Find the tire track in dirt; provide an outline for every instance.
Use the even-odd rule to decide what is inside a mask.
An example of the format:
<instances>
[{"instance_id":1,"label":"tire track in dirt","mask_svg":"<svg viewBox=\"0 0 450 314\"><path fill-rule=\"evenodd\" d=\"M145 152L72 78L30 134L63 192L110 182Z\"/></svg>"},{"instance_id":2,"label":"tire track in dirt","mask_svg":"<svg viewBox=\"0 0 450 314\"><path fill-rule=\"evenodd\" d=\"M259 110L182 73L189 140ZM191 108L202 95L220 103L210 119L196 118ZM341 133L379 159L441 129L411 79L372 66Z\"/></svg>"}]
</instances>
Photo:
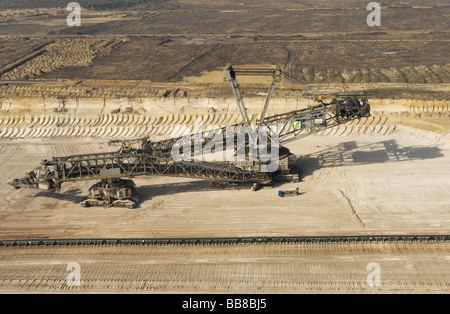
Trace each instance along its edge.
<instances>
[{"instance_id":1,"label":"tire track in dirt","mask_svg":"<svg viewBox=\"0 0 450 314\"><path fill-rule=\"evenodd\" d=\"M199 62L215 52L216 51L223 45L221 44L217 44L211 49L209 51L198 57L194 60L190 62L184 66L174 75L166 79L169 80L169 81L179 79L185 71L193 65Z\"/></svg>"}]
</instances>

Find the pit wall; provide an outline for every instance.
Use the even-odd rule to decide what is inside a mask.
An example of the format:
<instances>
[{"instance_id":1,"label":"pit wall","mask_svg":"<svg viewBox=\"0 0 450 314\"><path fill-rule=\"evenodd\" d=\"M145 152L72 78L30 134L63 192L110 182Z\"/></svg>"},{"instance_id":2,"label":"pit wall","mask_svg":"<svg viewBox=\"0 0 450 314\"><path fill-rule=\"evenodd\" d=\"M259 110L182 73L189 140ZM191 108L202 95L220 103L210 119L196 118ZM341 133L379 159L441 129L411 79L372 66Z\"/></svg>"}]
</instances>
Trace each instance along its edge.
<instances>
[{"instance_id":1,"label":"pit wall","mask_svg":"<svg viewBox=\"0 0 450 314\"><path fill-rule=\"evenodd\" d=\"M196 119L200 117L203 127L222 127L242 123L242 119L238 111L234 99L205 99L193 101L186 99L169 98L153 99L79 99L60 101L56 99L29 99L5 100L1 101L0 116L0 140L23 140L28 139L51 140L55 138L68 139L78 138L95 139L130 139L151 136L153 140L164 139L182 136L186 128L180 128L179 125L186 126L193 133ZM372 115L326 131L322 131L319 135L377 134L388 135L394 132L403 117L430 116L449 117L448 102L399 100L383 100L371 99ZM277 99L272 102L268 115L297 110L315 104L312 100L298 99ZM245 102L252 123L256 123L261 114L265 99L252 98ZM418 125L419 128L445 134L447 129L440 130L434 125ZM406 118L410 123L414 119Z\"/></svg>"},{"instance_id":2,"label":"pit wall","mask_svg":"<svg viewBox=\"0 0 450 314\"><path fill-rule=\"evenodd\" d=\"M239 112L234 98L228 98L214 99L210 98L200 99L178 98L151 98L141 99L119 98L110 99L88 98L82 98L60 100L56 98L10 98L8 99L0 99L0 116L19 115L33 116L43 114L72 114L90 116L113 114L123 114L146 115L154 117L161 117L173 114L197 115L198 116L210 114L234 114ZM401 99L392 100L386 99L370 99L373 115L384 114L390 115L401 114L428 114L440 116L448 116L449 108L449 101L445 100L438 101ZM315 104L313 100L298 98L279 98L272 99L267 116L302 109ZM259 98L249 98L244 101L249 115L258 115L262 112L265 101L265 97Z\"/></svg>"}]
</instances>

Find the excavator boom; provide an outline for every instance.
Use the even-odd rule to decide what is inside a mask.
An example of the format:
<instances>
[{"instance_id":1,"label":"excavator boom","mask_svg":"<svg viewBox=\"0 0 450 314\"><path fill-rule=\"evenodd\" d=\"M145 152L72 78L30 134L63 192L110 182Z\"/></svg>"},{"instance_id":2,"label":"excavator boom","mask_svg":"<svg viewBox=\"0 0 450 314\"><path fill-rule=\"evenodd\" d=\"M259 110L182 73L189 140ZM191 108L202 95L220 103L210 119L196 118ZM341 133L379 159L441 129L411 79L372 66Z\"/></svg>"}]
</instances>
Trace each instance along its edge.
<instances>
[{"instance_id":1,"label":"excavator boom","mask_svg":"<svg viewBox=\"0 0 450 314\"><path fill-rule=\"evenodd\" d=\"M270 174L266 173L243 170L230 163L226 163L174 161L170 158L154 157L150 151L132 150L126 153L119 151L119 152L72 156L54 158L50 161L44 161L36 170L28 172L26 177L15 180L9 183L16 188L31 188L49 190L59 190L62 183L67 182L93 180L101 180L150 175L196 178L201 179L210 179L218 181L243 182L254 182L263 183L271 180Z\"/></svg>"}]
</instances>

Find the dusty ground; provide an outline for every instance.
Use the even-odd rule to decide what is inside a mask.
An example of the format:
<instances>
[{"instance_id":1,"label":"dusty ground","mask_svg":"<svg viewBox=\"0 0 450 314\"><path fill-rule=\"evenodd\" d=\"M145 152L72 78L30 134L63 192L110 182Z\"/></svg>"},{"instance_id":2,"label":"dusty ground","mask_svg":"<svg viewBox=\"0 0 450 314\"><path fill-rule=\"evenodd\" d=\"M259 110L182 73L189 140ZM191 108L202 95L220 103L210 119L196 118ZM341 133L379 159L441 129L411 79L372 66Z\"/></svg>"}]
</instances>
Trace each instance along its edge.
<instances>
[{"instance_id":1,"label":"dusty ground","mask_svg":"<svg viewBox=\"0 0 450 314\"><path fill-rule=\"evenodd\" d=\"M449 243L379 243L304 244L266 244L224 245L138 246L100 247L96 246L66 247L0 247L0 292L11 293L87 293L215 293L225 294L242 293L267 293L290 294L315 293L449 293ZM80 265L80 287L70 287L66 284L68 276L67 265L74 262ZM371 286L367 278L376 281L370 275L374 269L371 263L378 263L380 272L379 285Z\"/></svg>"},{"instance_id":2,"label":"dusty ground","mask_svg":"<svg viewBox=\"0 0 450 314\"><path fill-rule=\"evenodd\" d=\"M83 200L87 189L93 182L64 184L60 194L23 190L15 191L7 186L2 190L0 220L2 238L152 237L277 236L347 234L408 234L412 233L445 234L450 230L449 202L447 195L449 188L449 150L448 133L442 134L389 123L385 119L371 118L379 123L342 126L317 136L308 137L288 146L297 157L303 182L280 185L254 192L245 187L238 190L211 190L209 182L165 177L135 178L142 202L138 209L127 209L81 208L78 203ZM5 183L38 165L40 160L57 156L115 150L100 140L48 141L30 139L1 141L1 165ZM277 195L279 189L297 189L306 194L293 198L280 199Z\"/></svg>"},{"instance_id":3,"label":"dusty ground","mask_svg":"<svg viewBox=\"0 0 450 314\"><path fill-rule=\"evenodd\" d=\"M450 234L449 198L450 182L449 110L450 89L449 26L450 5L444 0L414 0L382 1L382 27L371 28L366 25L367 5L355 0L329 1L264 0L252 1L169 0L129 1L113 0L83 1L82 27L66 27L65 1L56 8L39 1L19 0L0 3L0 185L0 239L52 238L284 236L362 234ZM14 189L6 184L50 157L115 150L106 144L110 138L167 137L178 124L190 124L200 115L207 125L222 126L240 122L229 84L223 82L223 71L228 62L236 66L241 90L253 121L259 116L272 77L252 74L247 71L274 68L278 62L283 66L284 80L277 86L269 112L273 114L307 107L316 94L366 94L372 105L373 116L294 142L288 146L297 157L302 181L251 192L247 186L212 191L210 182L166 177L135 177L141 202L137 209L80 208L91 182L64 184L60 194ZM153 248L145 253L129 250L134 262L121 259L123 251L105 252L111 259L105 264L105 255L91 254L88 247L65 252L0 249L0 291L29 291L34 288L63 291L66 258L80 256L90 284L84 288L100 291L212 292L402 292L448 292L448 244L421 246L379 244L367 246L318 247L268 246L199 248L200 257L193 256L192 248ZM366 264L378 260L388 275L380 289L373 291L365 286ZM305 194L294 198L278 198L278 189L298 189ZM41 254L51 258L56 264L41 260Z\"/></svg>"}]
</instances>

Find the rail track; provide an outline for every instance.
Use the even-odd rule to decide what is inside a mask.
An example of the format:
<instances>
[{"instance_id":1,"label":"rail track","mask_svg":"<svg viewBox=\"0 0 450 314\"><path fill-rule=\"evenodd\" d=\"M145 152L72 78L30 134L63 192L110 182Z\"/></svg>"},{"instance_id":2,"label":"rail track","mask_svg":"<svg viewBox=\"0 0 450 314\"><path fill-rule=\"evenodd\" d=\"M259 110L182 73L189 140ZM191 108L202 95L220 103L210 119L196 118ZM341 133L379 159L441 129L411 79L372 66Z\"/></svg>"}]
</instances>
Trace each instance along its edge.
<instances>
[{"instance_id":1,"label":"rail track","mask_svg":"<svg viewBox=\"0 0 450 314\"><path fill-rule=\"evenodd\" d=\"M202 245L225 244L232 244L259 243L263 244L276 243L326 243L371 242L450 242L450 235L364 235L362 236L316 236L294 237L237 237L215 238L147 238L125 239L100 239L39 239L17 240L0 240L0 246L46 246L63 245L67 246L90 245L99 245L103 246L120 245L174 245L197 244Z\"/></svg>"}]
</instances>

